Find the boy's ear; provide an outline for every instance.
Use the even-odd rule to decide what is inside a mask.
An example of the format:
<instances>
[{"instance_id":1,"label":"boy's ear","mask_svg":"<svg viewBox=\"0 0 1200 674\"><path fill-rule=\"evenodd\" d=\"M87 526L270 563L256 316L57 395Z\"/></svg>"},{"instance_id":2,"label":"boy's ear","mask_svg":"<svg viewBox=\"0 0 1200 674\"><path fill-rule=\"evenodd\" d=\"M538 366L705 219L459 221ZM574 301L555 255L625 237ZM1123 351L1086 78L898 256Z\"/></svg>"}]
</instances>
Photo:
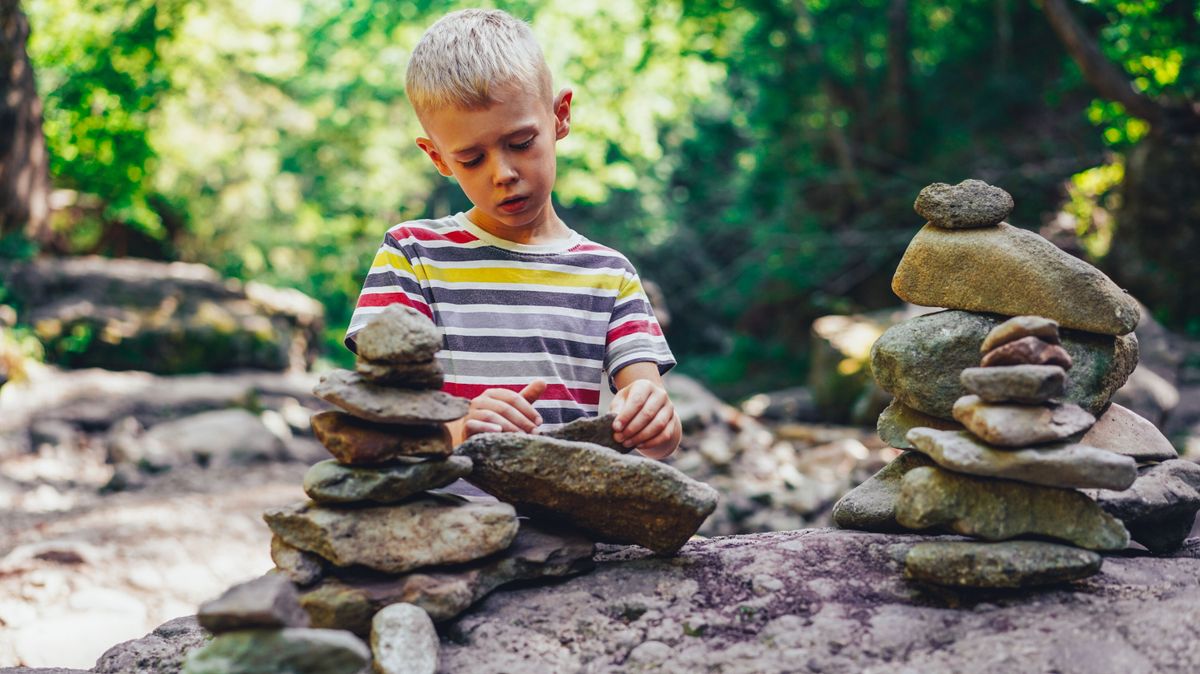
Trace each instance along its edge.
<instances>
[{"instance_id":1,"label":"boy's ear","mask_svg":"<svg viewBox=\"0 0 1200 674\"><path fill-rule=\"evenodd\" d=\"M555 123L556 139L562 139L568 135L570 127L570 111L573 94L571 88L564 88L556 95L553 105L553 109L555 116Z\"/></svg>"},{"instance_id":2,"label":"boy's ear","mask_svg":"<svg viewBox=\"0 0 1200 674\"><path fill-rule=\"evenodd\" d=\"M451 177L452 173L434 144L429 138L419 137L415 141L419 148L423 150L433 163L441 175L445 177Z\"/></svg>"}]
</instances>

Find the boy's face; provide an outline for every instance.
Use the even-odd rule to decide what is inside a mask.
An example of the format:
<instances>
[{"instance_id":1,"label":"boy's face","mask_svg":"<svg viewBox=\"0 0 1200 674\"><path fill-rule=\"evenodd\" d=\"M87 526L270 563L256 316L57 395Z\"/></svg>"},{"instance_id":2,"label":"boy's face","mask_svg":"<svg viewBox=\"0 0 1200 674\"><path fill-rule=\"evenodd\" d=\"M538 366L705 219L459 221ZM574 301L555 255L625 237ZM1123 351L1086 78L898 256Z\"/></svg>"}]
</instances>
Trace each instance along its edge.
<instances>
[{"instance_id":1,"label":"boy's face","mask_svg":"<svg viewBox=\"0 0 1200 674\"><path fill-rule=\"evenodd\" d=\"M418 138L417 143L428 155L443 176L454 176L475 208L470 213L472 221L490 233L509 240L528 243L559 234L559 224L551 205L551 195L556 175L555 143L569 132L571 90L563 89L551 105L536 93L510 86L498 88L495 104L480 110L450 108L437 110L427 115L423 123L429 138Z\"/></svg>"}]
</instances>

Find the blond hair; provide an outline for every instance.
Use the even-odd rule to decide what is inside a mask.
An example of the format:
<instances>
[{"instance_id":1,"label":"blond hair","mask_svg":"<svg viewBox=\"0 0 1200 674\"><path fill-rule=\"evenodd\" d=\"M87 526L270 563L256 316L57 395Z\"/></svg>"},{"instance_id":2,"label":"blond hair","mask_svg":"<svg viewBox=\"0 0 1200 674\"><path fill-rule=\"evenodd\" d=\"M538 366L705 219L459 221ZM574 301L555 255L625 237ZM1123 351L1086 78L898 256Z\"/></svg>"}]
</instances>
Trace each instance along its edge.
<instances>
[{"instance_id":1,"label":"blond hair","mask_svg":"<svg viewBox=\"0 0 1200 674\"><path fill-rule=\"evenodd\" d=\"M452 107L471 110L484 108L499 102L495 95L496 88L514 84L522 89L536 91L549 104L553 103L551 77L541 49L527 24L501 10L466 9L454 12L443 17L427 30L414 48L406 76L406 93L419 118L438 108Z\"/></svg>"}]
</instances>

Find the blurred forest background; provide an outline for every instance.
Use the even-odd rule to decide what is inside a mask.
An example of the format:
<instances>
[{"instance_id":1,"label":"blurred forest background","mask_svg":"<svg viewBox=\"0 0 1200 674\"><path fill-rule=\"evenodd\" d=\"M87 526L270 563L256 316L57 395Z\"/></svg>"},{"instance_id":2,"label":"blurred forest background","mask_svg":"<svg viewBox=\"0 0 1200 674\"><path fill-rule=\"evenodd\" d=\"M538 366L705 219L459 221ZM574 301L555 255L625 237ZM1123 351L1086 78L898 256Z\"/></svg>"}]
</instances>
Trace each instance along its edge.
<instances>
[{"instance_id":1,"label":"blurred forest background","mask_svg":"<svg viewBox=\"0 0 1200 674\"><path fill-rule=\"evenodd\" d=\"M576 89L573 132L561 145L557 197L570 226L626 253L662 290L674 321L668 335L684 370L729 397L792 384L805 376L811 321L820 315L894 307L889 277L920 223L910 204L925 184L978 178L1006 188L1017 199L1012 224L1035 229L1106 269L1173 329L1200 335L1196 231L1200 226L1200 4L1194 0L653 0L530 0L489 3L532 21L559 85ZM468 207L456 185L439 177L412 142L419 128L404 98L403 77L410 48L436 17L469 4L436 0L0 0L2 88L10 92L0 112L0 259L94 255L205 263L227 276L301 290L325 306L324 357L343 365L350 356L339 343L373 252L389 224ZM32 345L29 328L9 333Z\"/></svg>"}]
</instances>

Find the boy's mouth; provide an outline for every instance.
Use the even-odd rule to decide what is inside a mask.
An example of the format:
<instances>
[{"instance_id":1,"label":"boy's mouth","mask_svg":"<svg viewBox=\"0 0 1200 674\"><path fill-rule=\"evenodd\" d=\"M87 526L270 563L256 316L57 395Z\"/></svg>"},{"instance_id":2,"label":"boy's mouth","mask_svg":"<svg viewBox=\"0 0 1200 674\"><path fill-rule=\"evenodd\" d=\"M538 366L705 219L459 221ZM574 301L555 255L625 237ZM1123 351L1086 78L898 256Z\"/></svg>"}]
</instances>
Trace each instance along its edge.
<instances>
[{"instance_id":1,"label":"boy's mouth","mask_svg":"<svg viewBox=\"0 0 1200 674\"><path fill-rule=\"evenodd\" d=\"M522 209L528 201L528 197L524 196L516 196L503 200L499 205L499 209L507 213L513 213Z\"/></svg>"}]
</instances>

